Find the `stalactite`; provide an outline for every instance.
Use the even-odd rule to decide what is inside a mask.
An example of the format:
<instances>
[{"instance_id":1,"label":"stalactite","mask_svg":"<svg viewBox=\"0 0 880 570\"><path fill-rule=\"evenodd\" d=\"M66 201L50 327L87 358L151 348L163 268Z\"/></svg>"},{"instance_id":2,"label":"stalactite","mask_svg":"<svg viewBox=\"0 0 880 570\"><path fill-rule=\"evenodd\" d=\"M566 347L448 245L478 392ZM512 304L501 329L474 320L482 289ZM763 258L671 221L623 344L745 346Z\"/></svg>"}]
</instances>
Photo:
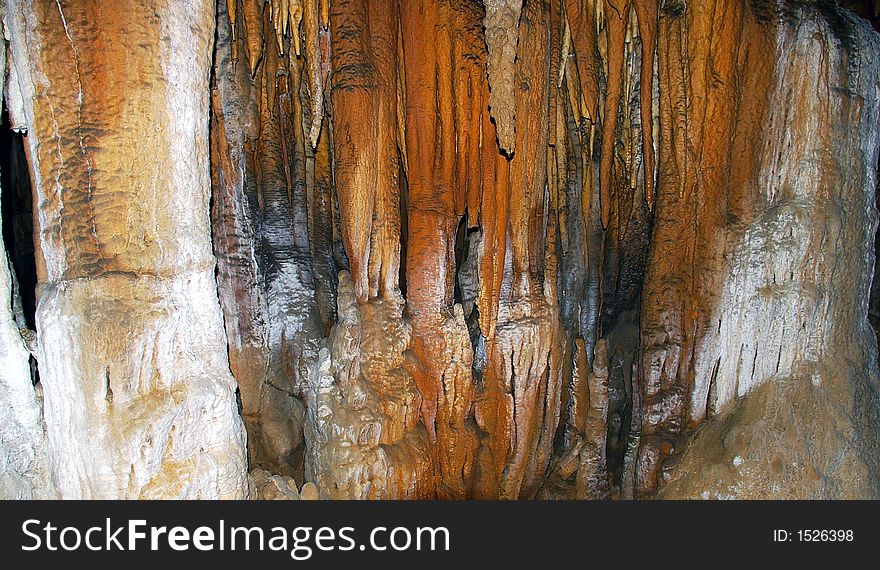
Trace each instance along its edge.
<instances>
[{"instance_id":1,"label":"stalactite","mask_svg":"<svg viewBox=\"0 0 880 570\"><path fill-rule=\"evenodd\" d=\"M226 5L230 26L231 39L234 42L236 38L236 31L237 9L237 0L227 0L227 5Z\"/></svg>"},{"instance_id":2,"label":"stalactite","mask_svg":"<svg viewBox=\"0 0 880 570\"><path fill-rule=\"evenodd\" d=\"M263 34L263 20L264 0L241 0L241 4L244 22L245 35L244 35L246 50L250 72L252 77L256 74L257 66L262 58L263 54L264 39ZM234 25L235 18L230 18Z\"/></svg>"},{"instance_id":3,"label":"stalactite","mask_svg":"<svg viewBox=\"0 0 880 570\"><path fill-rule=\"evenodd\" d=\"M451 35L451 48L453 83L452 96L455 136L454 166L455 212L460 217L467 213L467 224L470 229L479 226L480 203L482 198L482 144L494 148L494 142L489 134L483 141L482 125L487 99L486 65L487 51L484 35L480 29L483 12L476 2L457 1L452 3L453 17L453 27Z\"/></svg>"},{"instance_id":4,"label":"stalactite","mask_svg":"<svg viewBox=\"0 0 880 570\"><path fill-rule=\"evenodd\" d=\"M310 121L307 129L309 142L313 148L317 146L321 131L324 112L324 94L323 65L321 43L321 32L324 26L319 20L319 0L304 0L303 9L303 24L305 43L305 54L307 70L310 110ZM325 140L325 145L329 142Z\"/></svg>"},{"instance_id":5,"label":"stalactite","mask_svg":"<svg viewBox=\"0 0 880 570\"><path fill-rule=\"evenodd\" d=\"M580 81L580 94L585 103L584 114L593 124L599 122L598 106L600 101L600 80L602 64L598 53L598 32L596 22L596 2L601 2L605 0L565 0L565 8L566 20L570 33L570 39L577 61L577 74Z\"/></svg>"},{"instance_id":6,"label":"stalactite","mask_svg":"<svg viewBox=\"0 0 880 570\"><path fill-rule=\"evenodd\" d=\"M267 3L269 7L272 23L279 52L284 53L284 41L285 35L289 35L293 48L293 53L296 57L301 55L299 27L302 20L304 11L303 0L268 0Z\"/></svg>"},{"instance_id":7,"label":"stalactite","mask_svg":"<svg viewBox=\"0 0 880 570\"><path fill-rule=\"evenodd\" d=\"M484 114L481 129L484 142L482 148L483 188L480 209L480 219L482 238L482 255L480 259L480 285L478 299L480 329L488 339L494 336L497 324L502 287L503 273L508 244L509 164L493 145L487 142L487 133L494 133L494 127L489 117Z\"/></svg>"},{"instance_id":8,"label":"stalactite","mask_svg":"<svg viewBox=\"0 0 880 570\"><path fill-rule=\"evenodd\" d=\"M311 166L307 166L307 188L309 207L308 217L309 225L309 240L312 250L312 262L315 274L316 302L326 334L336 321L336 263L334 259L333 226L333 184L330 136L328 121L323 121L323 126L318 140L318 144L312 153Z\"/></svg>"},{"instance_id":9,"label":"stalactite","mask_svg":"<svg viewBox=\"0 0 880 570\"><path fill-rule=\"evenodd\" d=\"M631 4L629 0L605 0L605 15L607 46L607 75L608 79L603 118L600 167L599 179L600 187L601 218L603 227L608 227L612 205L612 167L618 114L623 85L623 69L626 34Z\"/></svg>"},{"instance_id":10,"label":"stalactite","mask_svg":"<svg viewBox=\"0 0 880 570\"><path fill-rule=\"evenodd\" d=\"M333 123L335 147L336 181L344 239L358 298L361 303L376 295L396 295L400 252L397 119L396 11L394 3L354 0L332 3L331 23L335 32L333 47Z\"/></svg>"},{"instance_id":11,"label":"stalactite","mask_svg":"<svg viewBox=\"0 0 880 570\"><path fill-rule=\"evenodd\" d=\"M489 53L488 64L488 71L491 88L489 96L489 104L497 129L498 144L504 152L511 156L515 150L516 112L516 78L515 73L518 50L520 17L523 0L484 0L485 11L484 26Z\"/></svg>"},{"instance_id":12,"label":"stalactite","mask_svg":"<svg viewBox=\"0 0 880 570\"><path fill-rule=\"evenodd\" d=\"M640 104L642 139L642 150L644 174L644 195L649 209L653 209L654 200L655 164L654 156L653 115L652 110L653 98L654 59L656 48L657 29L659 13L658 0L633 0L633 4L637 17L641 45L640 80Z\"/></svg>"}]
</instances>

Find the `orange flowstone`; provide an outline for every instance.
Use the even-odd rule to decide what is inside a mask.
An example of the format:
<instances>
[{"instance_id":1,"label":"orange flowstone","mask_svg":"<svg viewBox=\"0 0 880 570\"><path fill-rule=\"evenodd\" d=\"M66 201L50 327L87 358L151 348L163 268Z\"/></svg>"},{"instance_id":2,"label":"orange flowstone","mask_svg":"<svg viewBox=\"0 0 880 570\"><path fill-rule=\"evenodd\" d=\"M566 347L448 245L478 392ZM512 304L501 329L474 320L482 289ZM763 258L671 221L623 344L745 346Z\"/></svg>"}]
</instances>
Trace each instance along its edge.
<instances>
[{"instance_id":1,"label":"orange flowstone","mask_svg":"<svg viewBox=\"0 0 880 570\"><path fill-rule=\"evenodd\" d=\"M397 136L397 20L396 3L377 0L342 0L331 5L331 21L334 30L332 92L334 114L333 121L336 167L336 184L342 230L358 300L364 302L372 297L396 293L400 258L400 231Z\"/></svg>"}]
</instances>

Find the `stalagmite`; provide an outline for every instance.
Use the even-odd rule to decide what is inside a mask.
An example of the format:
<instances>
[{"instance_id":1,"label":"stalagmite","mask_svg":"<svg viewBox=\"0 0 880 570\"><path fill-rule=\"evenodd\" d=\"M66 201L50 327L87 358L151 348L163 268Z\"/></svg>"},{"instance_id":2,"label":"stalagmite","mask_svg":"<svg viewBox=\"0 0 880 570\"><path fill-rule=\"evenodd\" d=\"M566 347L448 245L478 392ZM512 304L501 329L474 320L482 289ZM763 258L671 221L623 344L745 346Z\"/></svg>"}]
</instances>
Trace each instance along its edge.
<instances>
[{"instance_id":1,"label":"stalagmite","mask_svg":"<svg viewBox=\"0 0 880 570\"><path fill-rule=\"evenodd\" d=\"M593 369L588 381L588 396L589 408L585 413L583 430L586 437L584 448L580 456L580 462L577 475L576 493L579 498L601 499L608 498L608 487L606 451L608 428L607 424L608 412L608 363L607 342L603 339L596 344L596 354L593 359Z\"/></svg>"},{"instance_id":2,"label":"stalagmite","mask_svg":"<svg viewBox=\"0 0 880 570\"><path fill-rule=\"evenodd\" d=\"M249 493L250 499L263 500L300 500L300 495L297 489L295 480L293 478L272 474L266 470L256 469L249 474L248 479L250 489Z\"/></svg>"},{"instance_id":3,"label":"stalagmite","mask_svg":"<svg viewBox=\"0 0 880 570\"><path fill-rule=\"evenodd\" d=\"M402 298L387 297L362 304L357 303L351 277L345 271L340 275L338 299L339 320L310 375L307 396L308 411L307 438L310 443L305 475L315 482L321 498L368 499L423 499L433 497L433 470L425 427L419 423L420 396L409 370L412 366L409 361L410 326L401 318Z\"/></svg>"}]
</instances>

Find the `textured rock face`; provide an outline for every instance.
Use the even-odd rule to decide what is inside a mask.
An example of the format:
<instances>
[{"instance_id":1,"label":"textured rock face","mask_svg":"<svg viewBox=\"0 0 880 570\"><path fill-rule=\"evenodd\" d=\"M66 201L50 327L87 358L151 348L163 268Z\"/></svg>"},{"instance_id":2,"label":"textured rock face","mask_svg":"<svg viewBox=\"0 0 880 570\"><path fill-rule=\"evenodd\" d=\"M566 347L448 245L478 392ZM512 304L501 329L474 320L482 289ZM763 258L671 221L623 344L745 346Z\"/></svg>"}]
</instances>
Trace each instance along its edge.
<instances>
[{"instance_id":1,"label":"textured rock face","mask_svg":"<svg viewBox=\"0 0 880 570\"><path fill-rule=\"evenodd\" d=\"M274 475L267 471L260 469L256 469L250 473L248 477L249 491L249 497L254 500L300 500L301 496L297 489L295 480L291 477L286 476Z\"/></svg>"},{"instance_id":2,"label":"textured rock face","mask_svg":"<svg viewBox=\"0 0 880 570\"><path fill-rule=\"evenodd\" d=\"M28 353L11 310L12 302L12 290L11 275L5 259L5 249L2 249L4 258L0 264L0 295L2 299L2 311L0 315L0 394L0 400L4 403L0 417L0 499L29 499L52 498L54 492L49 476L46 451L46 439L42 423L41 405L32 381Z\"/></svg>"},{"instance_id":3,"label":"textured rock face","mask_svg":"<svg viewBox=\"0 0 880 570\"><path fill-rule=\"evenodd\" d=\"M302 477L303 439L301 388L317 351L317 340L324 336L325 321L331 324L335 274L326 272L329 243L314 239L315 262L310 247L311 222L317 224L317 235L329 234L327 167L326 146L314 151L304 137L304 120L308 119L307 103L302 97L305 86L303 63L272 35L273 25L285 26L277 12L262 7L262 2L247 1L230 7L218 4L212 92L211 147L213 195L212 214L214 249L218 265L217 279L229 348L230 365L239 387L244 420L248 427L250 463L277 473ZM259 33L250 27L267 30L265 40ZM318 16L306 10L306 22ZM316 272L322 286L316 286Z\"/></svg>"},{"instance_id":4,"label":"textured rock face","mask_svg":"<svg viewBox=\"0 0 880 570\"><path fill-rule=\"evenodd\" d=\"M208 144L208 89L213 7L209 2L164 2L155 9L134 1L125 11L110 3L10 2L7 17L27 130L38 216L39 305L37 309L38 355L53 476L61 498L236 498L246 493L243 427L235 406L235 382L229 370L210 247Z\"/></svg>"},{"instance_id":5,"label":"textured rock face","mask_svg":"<svg viewBox=\"0 0 880 570\"><path fill-rule=\"evenodd\" d=\"M7 0L12 52L10 123L27 131L37 219L38 359L51 473L61 497L406 498L846 498L880 496L880 395L876 342L867 320L874 256L880 109L880 40L869 24L827 0L276 0L130 2L124 12L103 3ZM2 492L11 496L52 495L45 477L41 405L18 328L29 316L12 292L0 313L0 355L6 364L0 386L0 459L7 467ZM0 293L16 275L18 248L9 275L0 271ZM876 24L879 11L859 2L860 14Z\"/></svg>"}]
</instances>

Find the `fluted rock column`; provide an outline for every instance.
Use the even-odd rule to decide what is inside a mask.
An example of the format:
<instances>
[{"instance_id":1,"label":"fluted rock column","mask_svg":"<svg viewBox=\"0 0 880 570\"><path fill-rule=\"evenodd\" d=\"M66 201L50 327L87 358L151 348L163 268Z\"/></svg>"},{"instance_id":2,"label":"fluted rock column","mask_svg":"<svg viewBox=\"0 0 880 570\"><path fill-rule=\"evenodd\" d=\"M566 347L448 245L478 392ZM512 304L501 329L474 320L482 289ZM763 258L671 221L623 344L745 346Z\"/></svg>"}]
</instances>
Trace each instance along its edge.
<instances>
[{"instance_id":1,"label":"fluted rock column","mask_svg":"<svg viewBox=\"0 0 880 570\"><path fill-rule=\"evenodd\" d=\"M14 0L9 7L12 49L24 105L37 208L39 366L45 394L45 413L54 479L63 498L239 498L246 493L244 434L237 408L215 282L208 208L210 181L208 166L208 83L214 27L214 5L207 0L181 1L72 2L59 0Z\"/></svg>"}]
</instances>

